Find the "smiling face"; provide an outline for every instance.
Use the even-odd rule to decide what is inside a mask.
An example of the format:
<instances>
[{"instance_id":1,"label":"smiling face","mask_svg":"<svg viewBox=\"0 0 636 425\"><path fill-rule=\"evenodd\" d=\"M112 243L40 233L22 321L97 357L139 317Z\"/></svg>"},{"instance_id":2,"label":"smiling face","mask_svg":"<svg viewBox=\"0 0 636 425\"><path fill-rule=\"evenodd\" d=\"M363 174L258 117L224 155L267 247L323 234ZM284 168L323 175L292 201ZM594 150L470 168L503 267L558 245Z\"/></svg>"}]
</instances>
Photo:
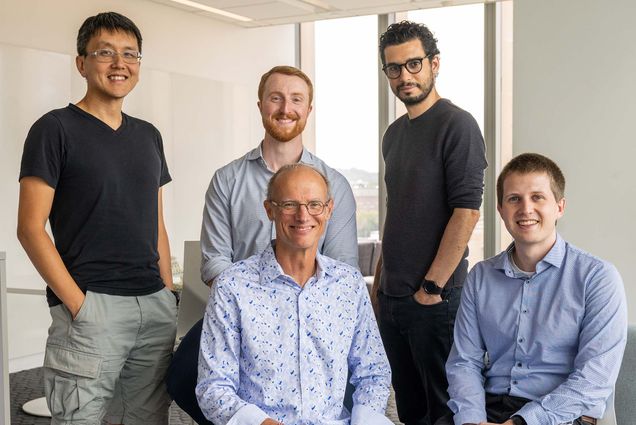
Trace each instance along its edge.
<instances>
[{"instance_id":1,"label":"smiling face","mask_svg":"<svg viewBox=\"0 0 636 425\"><path fill-rule=\"evenodd\" d=\"M139 79L140 63L128 64L123 61L120 55L116 55L111 63L98 62L95 56L88 55L86 56L77 56L76 63L79 72L87 80L87 97L101 100L105 102L116 101L121 102L126 95L135 87ZM139 51L136 37L132 34L121 31L115 31L101 30L89 40L85 50L89 53L104 48L111 49L120 53L126 51Z\"/></svg>"},{"instance_id":2,"label":"smiling face","mask_svg":"<svg viewBox=\"0 0 636 425\"><path fill-rule=\"evenodd\" d=\"M565 207L565 197L557 201L552 190L550 176L544 172L536 172L524 173L512 172L505 179L503 183L503 195L501 204L497 207L507 229L514 239L516 250L522 253L530 253L541 258L550 250L556 240L556 222L563 216Z\"/></svg>"},{"instance_id":3,"label":"smiling face","mask_svg":"<svg viewBox=\"0 0 636 425\"><path fill-rule=\"evenodd\" d=\"M390 86L394 94L407 106L416 105L426 100L433 89L435 84L435 76L439 68L439 57L435 56L429 60L420 40L416 38L401 44L387 46L384 51L385 61L386 64L403 64L412 59L425 58L422 62L422 68L417 74L412 74L402 67L400 77L393 79L389 79Z\"/></svg>"},{"instance_id":4,"label":"smiling face","mask_svg":"<svg viewBox=\"0 0 636 425\"><path fill-rule=\"evenodd\" d=\"M314 257L320 238L324 232L333 207L333 202L329 201L323 212L315 216L310 215L306 207L301 205L295 214L284 214L282 209L265 200L265 206L269 219L275 221L276 231L276 256L293 255L310 251ZM304 204L314 201L327 202L329 197L327 186L323 178L314 170L308 167L299 167L285 171L277 177L271 195L271 200L279 204L289 200Z\"/></svg>"},{"instance_id":5,"label":"smiling face","mask_svg":"<svg viewBox=\"0 0 636 425\"><path fill-rule=\"evenodd\" d=\"M309 88L306 82L297 76L274 73L266 80L262 100L257 103L262 117L263 125L268 135L280 142L288 142L300 136L305 127L308 116L312 109L309 98Z\"/></svg>"}]
</instances>

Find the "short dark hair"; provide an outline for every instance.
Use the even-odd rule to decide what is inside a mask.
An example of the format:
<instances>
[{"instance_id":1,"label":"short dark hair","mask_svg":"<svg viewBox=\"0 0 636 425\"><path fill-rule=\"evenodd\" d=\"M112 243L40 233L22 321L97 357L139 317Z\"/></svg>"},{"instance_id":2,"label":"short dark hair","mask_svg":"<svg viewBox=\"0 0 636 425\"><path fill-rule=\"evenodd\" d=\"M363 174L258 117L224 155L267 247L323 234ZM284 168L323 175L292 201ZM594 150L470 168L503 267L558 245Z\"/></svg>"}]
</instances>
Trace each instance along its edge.
<instances>
[{"instance_id":1,"label":"short dark hair","mask_svg":"<svg viewBox=\"0 0 636 425\"><path fill-rule=\"evenodd\" d=\"M281 175L293 170L303 168L311 170L315 172L322 177L327 189L327 195L329 200L332 197L331 192L329 180L327 178L323 173L314 167L307 164L301 163L299 162L285 165L278 169L276 173L271 177L268 183L267 190L267 200L272 202L274 194L274 190L276 182Z\"/></svg>"},{"instance_id":2,"label":"short dark hair","mask_svg":"<svg viewBox=\"0 0 636 425\"><path fill-rule=\"evenodd\" d=\"M379 51L383 65L386 65L384 51L387 46L399 45L414 39L419 39L426 54L430 61L432 57L439 54L440 52L437 46L437 40L426 25L408 21L402 21L390 25L384 33L380 36Z\"/></svg>"},{"instance_id":3,"label":"short dark hair","mask_svg":"<svg viewBox=\"0 0 636 425\"><path fill-rule=\"evenodd\" d=\"M116 12L104 12L87 18L82 25L79 30L77 38L77 54L85 57L87 53L86 48L91 38L103 30L112 31L122 31L134 35L137 41L139 52L142 50L142 37L139 29L130 19Z\"/></svg>"},{"instance_id":4,"label":"short dark hair","mask_svg":"<svg viewBox=\"0 0 636 425\"><path fill-rule=\"evenodd\" d=\"M551 189L557 202L564 198L565 190L565 178L561 170L556 163L547 157L536 153L524 153L515 157L505 165L497 179L497 201L499 206L502 206L503 199L504 181L512 173L526 174L531 173L545 173L549 176L551 184Z\"/></svg>"},{"instance_id":5,"label":"short dark hair","mask_svg":"<svg viewBox=\"0 0 636 425\"><path fill-rule=\"evenodd\" d=\"M262 102L264 93L265 85L270 76L274 74L281 74L291 76L295 76L300 78L306 83L308 87L309 97L309 105L311 105L313 100L313 85L310 78L302 71L296 67L290 66L275 66L264 74L262 76L258 88L258 99Z\"/></svg>"}]
</instances>

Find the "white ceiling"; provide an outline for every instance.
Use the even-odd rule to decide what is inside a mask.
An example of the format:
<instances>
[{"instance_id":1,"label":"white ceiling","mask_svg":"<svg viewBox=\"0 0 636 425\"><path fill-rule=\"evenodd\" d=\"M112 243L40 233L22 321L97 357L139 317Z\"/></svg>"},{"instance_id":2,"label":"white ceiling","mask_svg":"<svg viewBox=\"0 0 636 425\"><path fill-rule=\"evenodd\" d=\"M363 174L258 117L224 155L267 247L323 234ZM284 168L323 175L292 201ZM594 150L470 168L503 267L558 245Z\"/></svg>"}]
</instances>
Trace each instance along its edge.
<instances>
[{"instance_id":1,"label":"white ceiling","mask_svg":"<svg viewBox=\"0 0 636 425\"><path fill-rule=\"evenodd\" d=\"M411 10L477 3L493 2L498 0L334 0L192 0L199 4L239 15L251 19L247 21L241 21L174 2L170 0L149 0L158 3L160 3L199 15L245 27L256 27L304 22L345 17L398 12Z\"/></svg>"}]
</instances>

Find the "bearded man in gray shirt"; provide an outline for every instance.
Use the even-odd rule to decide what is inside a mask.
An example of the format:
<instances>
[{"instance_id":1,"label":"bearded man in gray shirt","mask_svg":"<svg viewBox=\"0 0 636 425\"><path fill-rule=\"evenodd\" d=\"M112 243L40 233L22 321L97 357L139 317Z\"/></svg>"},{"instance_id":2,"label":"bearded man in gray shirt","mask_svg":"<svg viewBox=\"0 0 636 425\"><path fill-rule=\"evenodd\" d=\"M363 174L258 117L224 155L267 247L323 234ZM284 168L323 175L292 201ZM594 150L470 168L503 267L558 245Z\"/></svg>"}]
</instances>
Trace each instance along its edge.
<instances>
[{"instance_id":1,"label":"bearded man in gray shirt","mask_svg":"<svg viewBox=\"0 0 636 425\"><path fill-rule=\"evenodd\" d=\"M358 267L357 237L355 211L356 207L351 188L344 177L304 148L302 142L302 132L312 108L313 88L311 80L299 69L287 66L276 66L263 75L258 88L258 105L265 131L264 139L256 148L216 171L206 194L201 234L202 263L201 268L202 280L210 286L216 277L233 263L263 251L276 236L274 226L261 206L266 197L267 183L276 171L284 165L300 162L316 168L326 176L330 183L333 194L333 214L319 243L319 250L322 254ZM196 385L198 352L202 321L199 321L183 339L172 363L168 378L168 390L179 406L199 424L208 424L197 403L194 391Z\"/></svg>"}]
</instances>

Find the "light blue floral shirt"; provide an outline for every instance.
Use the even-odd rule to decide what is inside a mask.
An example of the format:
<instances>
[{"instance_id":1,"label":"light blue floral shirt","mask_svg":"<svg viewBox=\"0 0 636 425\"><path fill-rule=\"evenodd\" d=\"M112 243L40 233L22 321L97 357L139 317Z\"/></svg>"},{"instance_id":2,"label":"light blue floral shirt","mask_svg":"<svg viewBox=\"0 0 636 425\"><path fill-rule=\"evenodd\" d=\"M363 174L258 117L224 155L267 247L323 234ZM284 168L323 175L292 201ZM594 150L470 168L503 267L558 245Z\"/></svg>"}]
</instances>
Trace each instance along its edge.
<instances>
[{"instance_id":1,"label":"light blue floral shirt","mask_svg":"<svg viewBox=\"0 0 636 425\"><path fill-rule=\"evenodd\" d=\"M358 270L346 264L318 254L316 274L301 288L292 278L283 273L271 246L261 253L234 264L217 278L211 292L204 319L199 358L197 397L204 415L215 424L259 424L268 417L288 425L301 424L392 424L384 415L390 387L390 370L364 281ZM353 396L354 406L350 414L343 406L347 375L350 369L352 383L356 388Z\"/></svg>"}]
</instances>

